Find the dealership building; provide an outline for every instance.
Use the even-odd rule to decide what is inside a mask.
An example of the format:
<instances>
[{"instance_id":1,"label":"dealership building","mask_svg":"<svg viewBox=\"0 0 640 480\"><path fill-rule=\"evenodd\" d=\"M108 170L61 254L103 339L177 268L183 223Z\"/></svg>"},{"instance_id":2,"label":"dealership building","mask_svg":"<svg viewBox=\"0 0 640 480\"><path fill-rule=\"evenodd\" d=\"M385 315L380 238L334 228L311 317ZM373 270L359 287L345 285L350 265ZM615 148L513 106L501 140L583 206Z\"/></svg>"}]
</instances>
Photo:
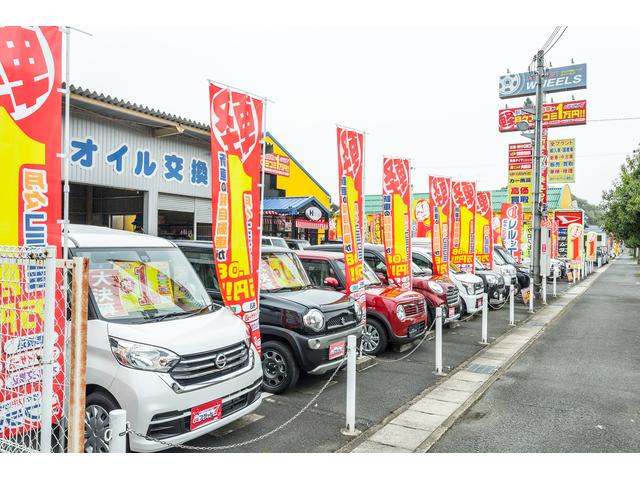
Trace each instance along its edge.
<instances>
[{"instance_id":1,"label":"dealership building","mask_svg":"<svg viewBox=\"0 0 640 480\"><path fill-rule=\"evenodd\" d=\"M71 150L69 165L70 198L69 216L72 223L97 225L126 230L141 230L146 233L173 239L191 239L210 240L212 218L211 189L210 130L208 125L77 87L71 86L70 132ZM265 160L264 233L290 238L307 238L314 244L323 239L328 229L330 201L330 195L271 134L266 133L267 153Z\"/></svg>"}]
</instances>

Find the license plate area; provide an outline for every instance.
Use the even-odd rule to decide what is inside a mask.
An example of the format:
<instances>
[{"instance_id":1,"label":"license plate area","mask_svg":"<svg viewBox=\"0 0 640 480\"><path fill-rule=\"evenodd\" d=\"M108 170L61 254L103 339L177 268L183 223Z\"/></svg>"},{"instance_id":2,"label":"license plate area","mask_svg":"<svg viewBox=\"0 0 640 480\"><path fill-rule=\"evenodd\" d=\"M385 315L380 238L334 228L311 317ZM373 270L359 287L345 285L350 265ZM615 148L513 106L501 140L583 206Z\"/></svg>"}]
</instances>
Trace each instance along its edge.
<instances>
[{"instance_id":1,"label":"license plate area","mask_svg":"<svg viewBox=\"0 0 640 480\"><path fill-rule=\"evenodd\" d=\"M454 316L455 316L456 312L455 311L455 307L449 307L449 316L448 314L449 318L450 318Z\"/></svg>"},{"instance_id":2,"label":"license plate area","mask_svg":"<svg viewBox=\"0 0 640 480\"><path fill-rule=\"evenodd\" d=\"M328 359L331 360L344 356L346 352L346 343L343 339L342 341L338 341L330 344L329 349Z\"/></svg>"},{"instance_id":3,"label":"license plate area","mask_svg":"<svg viewBox=\"0 0 640 480\"><path fill-rule=\"evenodd\" d=\"M222 399L218 399L211 402L209 402L191 409L190 430L192 431L203 426L217 421L222 418Z\"/></svg>"},{"instance_id":4,"label":"license plate area","mask_svg":"<svg viewBox=\"0 0 640 480\"><path fill-rule=\"evenodd\" d=\"M411 325L408 327L407 334L408 338L412 338L416 336L421 332L421 328L423 324L424 323L418 323L416 324Z\"/></svg>"}]
</instances>

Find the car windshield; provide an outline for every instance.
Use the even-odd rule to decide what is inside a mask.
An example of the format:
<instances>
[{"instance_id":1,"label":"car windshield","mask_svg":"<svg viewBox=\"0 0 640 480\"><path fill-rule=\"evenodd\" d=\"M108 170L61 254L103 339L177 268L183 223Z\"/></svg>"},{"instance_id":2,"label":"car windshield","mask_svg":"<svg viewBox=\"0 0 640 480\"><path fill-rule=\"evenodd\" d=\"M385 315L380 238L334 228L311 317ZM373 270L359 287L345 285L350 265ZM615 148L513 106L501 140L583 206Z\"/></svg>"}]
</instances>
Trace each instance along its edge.
<instances>
[{"instance_id":1,"label":"car windshield","mask_svg":"<svg viewBox=\"0 0 640 480\"><path fill-rule=\"evenodd\" d=\"M475 266L476 270L487 270L485 266L476 258L475 261Z\"/></svg>"},{"instance_id":2,"label":"car windshield","mask_svg":"<svg viewBox=\"0 0 640 480\"><path fill-rule=\"evenodd\" d=\"M504 259L499 253L497 254L495 254L499 251L495 250L494 251L493 259L495 264L502 266L506 265L506 263Z\"/></svg>"},{"instance_id":3,"label":"car windshield","mask_svg":"<svg viewBox=\"0 0 640 480\"><path fill-rule=\"evenodd\" d=\"M110 321L128 323L156 321L193 315L209 309L211 302L210 298L193 268L178 248L126 248L118 249L76 249L73 256L85 256L89 258L89 286L93 303L100 318Z\"/></svg>"},{"instance_id":4,"label":"car windshield","mask_svg":"<svg viewBox=\"0 0 640 480\"><path fill-rule=\"evenodd\" d=\"M278 247L285 248L289 248L289 247L284 239L277 237L270 237L271 243L271 245Z\"/></svg>"},{"instance_id":5,"label":"car windshield","mask_svg":"<svg viewBox=\"0 0 640 480\"><path fill-rule=\"evenodd\" d=\"M374 270L370 267L368 263L363 262L363 269L365 284L367 286L382 285L382 283L376 274ZM345 275L345 265L344 260L339 260L336 262L339 269L343 276Z\"/></svg>"},{"instance_id":6,"label":"car windshield","mask_svg":"<svg viewBox=\"0 0 640 480\"><path fill-rule=\"evenodd\" d=\"M512 265L516 265L517 263L515 260L507 250L503 249L497 249L501 256L507 263Z\"/></svg>"},{"instance_id":7,"label":"car windshield","mask_svg":"<svg viewBox=\"0 0 640 480\"><path fill-rule=\"evenodd\" d=\"M272 292L286 290L298 290L311 286L310 280L303 268L299 259L294 253L263 253L260 266L261 291L268 292Z\"/></svg>"}]
</instances>

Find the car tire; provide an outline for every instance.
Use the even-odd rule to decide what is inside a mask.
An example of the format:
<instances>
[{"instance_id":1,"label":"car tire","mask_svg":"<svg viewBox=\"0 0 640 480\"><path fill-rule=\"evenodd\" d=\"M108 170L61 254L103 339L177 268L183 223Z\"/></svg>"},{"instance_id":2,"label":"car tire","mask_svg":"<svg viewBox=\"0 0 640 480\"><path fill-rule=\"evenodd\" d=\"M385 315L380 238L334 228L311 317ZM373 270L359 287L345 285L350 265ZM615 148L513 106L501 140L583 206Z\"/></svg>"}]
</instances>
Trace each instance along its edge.
<instances>
[{"instance_id":1,"label":"car tire","mask_svg":"<svg viewBox=\"0 0 640 480\"><path fill-rule=\"evenodd\" d=\"M367 321L364 327L362 339L362 344L363 352L369 355L377 355L386 350L388 343L388 336L385 328L381 322L374 318L367 318Z\"/></svg>"},{"instance_id":2,"label":"car tire","mask_svg":"<svg viewBox=\"0 0 640 480\"><path fill-rule=\"evenodd\" d=\"M300 371L292 351L286 344L278 341L267 341L262 344L262 356L263 378L262 390L268 393L275 394L281 393L295 386L299 380Z\"/></svg>"},{"instance_id":3,"label":"car tire","mask_svg":"<svg viewBox=\"0 0 640 480\"><path fill-rule=\"evenodd\" d=\"M105 433L109 427L109 412L120 408L116 401L108 394L102 391L98 390L93 392L86 397L85 410L85 422L84 447L86 453L109 453L109 446L105 439Z\"/></svg>"}]
</instances>

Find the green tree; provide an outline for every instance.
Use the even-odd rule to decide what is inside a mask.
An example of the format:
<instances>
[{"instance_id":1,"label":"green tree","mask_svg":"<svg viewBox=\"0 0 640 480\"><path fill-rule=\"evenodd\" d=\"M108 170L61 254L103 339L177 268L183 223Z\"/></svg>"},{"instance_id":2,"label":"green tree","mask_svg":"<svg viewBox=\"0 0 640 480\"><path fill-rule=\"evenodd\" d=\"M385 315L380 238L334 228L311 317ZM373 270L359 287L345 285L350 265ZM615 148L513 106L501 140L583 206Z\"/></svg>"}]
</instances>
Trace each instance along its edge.
<instances>
[{"instance_id":1,"label":"green tree","mask_svg":"<svg viewBox=\"0 0 640 480\"><path fill-rule=\"evenodd\" d=\"M604 211L603 220L604 228L618 239L623 241L627 247L634 249L640 247L640 153L636 153L632 156L628 156L621 168L619 176L613 183L613 188L603 192L601 206Z\"/></svg>"}]
</instances>

